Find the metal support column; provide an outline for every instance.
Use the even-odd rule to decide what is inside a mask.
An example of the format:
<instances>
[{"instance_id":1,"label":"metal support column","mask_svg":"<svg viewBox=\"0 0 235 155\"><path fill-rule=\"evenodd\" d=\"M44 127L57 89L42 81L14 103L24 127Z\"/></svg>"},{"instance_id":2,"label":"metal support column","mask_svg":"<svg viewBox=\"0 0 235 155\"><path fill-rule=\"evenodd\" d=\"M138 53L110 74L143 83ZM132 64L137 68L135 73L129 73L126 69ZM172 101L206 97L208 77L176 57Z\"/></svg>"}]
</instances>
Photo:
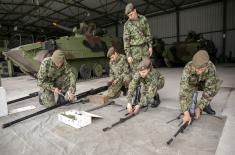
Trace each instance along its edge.
<instances>
[{"instance_id":1,"label":"metal support column","mask_svg":"<svg viewBox=\"0 0 235 155\"><path fill-rule=\"evenodd\" d=\"M180 16L180 11L177 5L176 10L176 29L177 43L181 42L180 41L180 22L179 20Z\"/></svg>"},{"instance_id":2,"label":"metal support column","mask_svg":"<svg viewBox=\"0 0 235 155\"><path fill-rule=\"evenodd\" d=\"M118 27L118 22L116 22L115 27L115 34L117 38L119 36Z\"/></svg>"},{"instance_id":3,"label":"metal support column","mask_svg":"<svg viewBox=\"0 0 235 155\"><path fill-rule=\"evenodd\" d=\"M223 32L221 33L223 33L222 37L223 35L222 42L222 52L223 62L225 62L226 53L225 55L226 51L226 45L227 31L226 33L227 25L227 0L223 0Z\"/></svg>"}]
</instances>

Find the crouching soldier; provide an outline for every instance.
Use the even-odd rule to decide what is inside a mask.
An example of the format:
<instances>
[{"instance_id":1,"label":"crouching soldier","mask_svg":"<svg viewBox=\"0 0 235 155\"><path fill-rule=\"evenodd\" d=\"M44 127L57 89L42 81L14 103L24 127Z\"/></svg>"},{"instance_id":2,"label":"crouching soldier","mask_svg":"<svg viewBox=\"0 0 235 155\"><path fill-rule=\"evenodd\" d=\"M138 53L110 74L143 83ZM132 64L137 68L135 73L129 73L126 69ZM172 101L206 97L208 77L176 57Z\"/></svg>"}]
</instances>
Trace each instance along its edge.
<instances>
[{"instance_id":1,"label":"crouching soldier","mask_svg":"<svg viewBox=\"0 0 235 155\"><path fill-rule=\"evenodd\" d=\"M192 103L193 94L198 91L203 91L202 96L195 108L195 119L199 118L202 111L204 111L209 114L211 115L215 115L215 111L211 108L210 103L214 96L218 93L220 86L222 82L216 77L216 69L213 63L209 60L209 56L207 52L204 50L199 50L193 57L192 61L188 62L184 68L180 83L180 108L182 113L184 114L183 119L183 123L187 122L190 123L191 119L189 111L190 107L190 103Z\"/></svg>"},{"instance_id":2,"label":"crouching soldier","mask_svg":"<svg viewBox=\"0 0 235 155\"><path fill-rule=\"evenodd\" d=\"M110 79L108 83L109 87L107 96L110 98L115 98L120 96L121 90L123 91L123 95L126 96L127 91L129 83L131 80L131 78L128 64L125 56L119 53L118 52L114 47L111 47L108 52L106 57L110 57L110 64L109 62L110 71L109 73Z\"/></svg>"},{"instance_id":3,"label":"crouching soldier","mask_svg":"<svg viewBox=\"0 0 235 155\"><path fill-rule=\"evenodd\" d=\"M164 77L156 70L152 68L151 60L149 58L145 58L147 59L142 60L138 66L137 68L138 72L136 73L135 74L132 80L129 85L128 94L128 98L127 96L128 102L127 107L128 113L134 113L134 114L138 113L140 108L143 107L148 106L149 103L152 107L157 107L160 103L159 95L157 91L162 88L163 88L164 84Z\"/></svg>"},{"instance_id":4,"label":"crouching soldier","mask_svg":"<svg viewBox=\"0 0 235 155\"><path fill-rule=\"evenodd\" d=\"M64 52L60 50L56 50L51 57L46 58L42 61L38 74L38 79L37 83L40 89L39 94L39 103L45 106L48 107L55 105L57 103L67 101L71 102L73 101L75 97L76 85L76 77L72 70L71 66L66 62ZM59 100L60 101L55 101L56 95Z\"/></svg>"}]
</instances>

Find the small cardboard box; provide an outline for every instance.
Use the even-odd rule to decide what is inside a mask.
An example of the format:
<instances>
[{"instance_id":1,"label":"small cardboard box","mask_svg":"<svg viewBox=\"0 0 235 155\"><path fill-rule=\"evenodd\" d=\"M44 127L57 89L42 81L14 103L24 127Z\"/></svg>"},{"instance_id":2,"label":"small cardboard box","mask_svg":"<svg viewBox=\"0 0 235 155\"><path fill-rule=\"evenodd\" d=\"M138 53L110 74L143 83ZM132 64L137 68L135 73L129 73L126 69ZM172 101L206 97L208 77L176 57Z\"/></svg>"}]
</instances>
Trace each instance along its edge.
<instances>
[{"instance_id":1,"label":"small cardboard box","mask_svg":"<svg viewBox=\"0 0 235 155\"><path fill-rule=\"evenodd\" d=\"M80 128L88 125L91 124L92 120L92 117L101 118L103 117L93 114L83 111L71 110L69 111L63 112L59 114L58 115L58 120L66 124L76 128Z\"/></svg>"},{"instance_id":2,"label":"small cardboard box","mask_svg":"<svg viewBox=\"0 0 235 155\"><path fill-rule=\"evenodd\" d=\"M89 100L89 102L93 103L104 104L108 102L109 101L108 96L104 95L91 95L87 97Z\"/></svg>"}]
</instances>

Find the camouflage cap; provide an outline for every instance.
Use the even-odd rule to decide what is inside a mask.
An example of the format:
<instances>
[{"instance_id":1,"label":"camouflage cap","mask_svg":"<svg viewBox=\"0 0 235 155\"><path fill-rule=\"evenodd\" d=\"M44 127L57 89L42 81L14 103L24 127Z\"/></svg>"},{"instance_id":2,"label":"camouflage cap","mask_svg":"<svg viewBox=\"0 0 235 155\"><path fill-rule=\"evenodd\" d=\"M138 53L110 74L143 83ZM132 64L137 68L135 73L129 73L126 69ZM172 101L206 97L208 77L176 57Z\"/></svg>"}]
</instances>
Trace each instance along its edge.
<instances>
[{"instance_id":1,"label":"camouflage cap","mask_svg":"<svg viewBox=\"0 0 235 155\"><path fill-rule=\"evenodd\" d=\"M111 55L115 52L115 48L114 47L110 47L107 53L107 57L111 57Z\"/></svg>"},{"instance_id":2,"label":"camouflage cap","mask_svg":"<svg viewBox=\"0 0 235 155\"><path fill-rule=\"evenodd\" d=\"M138 66L137 69L138 71L142 71L142 70L151 68L152 64L150 59L149 58L145 58L147 59L142 60Z\"/></svg>"},{"instance_id":3,"label":"camouflage cap","mask_svg":"<svg viewBox=\"0 0 235 155\"><path fill-rule=\"evenodd\" d=\"M127 15L134 9L134 5L132 3L128 3L125 8L125 15Z\"/></svg>"},{"instance_id":4,"label":"camouflage cap","mask_svg":"<svg viewBox=\"0 0 235 155\"><path fill-rule=\"evenodd\" d=\"M200 50L193 56L192 61L193 66L197 68L201 68L206 67L209 61L209 56L207 52L208 51L202 50Z\"/></svg>"},{"instance_id":5,"label":"camouflage cap","mask_svg":"<svg viewBox=\"0 0 235 155\"><path fill-rule=\"evenodd\" d=\"M52 60L55 64L59 64L60 62L64 61L65 56L63 51L59 50L55 50L51 58Z\"/></svg>"}]
</instances>

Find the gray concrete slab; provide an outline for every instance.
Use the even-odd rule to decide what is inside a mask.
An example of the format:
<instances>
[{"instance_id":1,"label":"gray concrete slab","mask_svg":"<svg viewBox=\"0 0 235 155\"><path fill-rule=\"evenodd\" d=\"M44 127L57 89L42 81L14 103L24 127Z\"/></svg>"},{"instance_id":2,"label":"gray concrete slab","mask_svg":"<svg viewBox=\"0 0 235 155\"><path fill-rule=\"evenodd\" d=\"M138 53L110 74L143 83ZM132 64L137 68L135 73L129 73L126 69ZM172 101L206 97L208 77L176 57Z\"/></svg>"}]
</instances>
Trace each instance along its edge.
<instances>
[{"instance_id":1,"label":"gray concrete slab","mask_svg":"<svg viewBox=\"0 0 235 155\"><path fill-rule=\"evenodd\" d=\"M77 104L69 106L64 106L36 117L30 119L5 129L0 129L0 146L1 154L7 155L16 154L25 155L34 154L38 155L63 154L69 155L78 154L115 154L147 154L145 155L157 154L182 155L187 154L194 155L201 154L206 155L219 154L235 154L234 146L234 127L234 98L235 96L233 88L235 84L235 69L232 67L219 66L217 70L219 75L224 81L223 86L212 102L212 107L217 110L217 115L226 117L221 119L202 114L202 117L187 128L184 133L179 135L170 146L166 145L166 141L175 133L178 128L179 120L166 125L166 122L177 116L179 112L178 98L179 84L182 68L160 68L161 73L165 76L166 83L164 88L160 91L161 103L158 108L151 108L146 112L142 112L126 122L106 132L101 131L103 128L110 125L125 115L126 111L117 112L123 107L112 105L92 112L105 117L102 119L97 119L89 126L79 129L68 126L58 121L57 114L64 111L74 109L80 109L84 110L97 105L93 103L81 104ZM31 79L30 77L24 76L25 77L7 78L2 79L3 85L7 90L8 100L14 99L28 94L37 90L36 81ZM38 97L30 99L9 105L9 109L17 108L29 105L34 105L38 108L34 110L19 113L0 118L1 124L29 114L44 108L38 102ZM85 81L77 84L77 93L104 85L105 85L108 78ZM122 96L114 101L124 107L126 104L126 98Z\"/></svg>"}]
</instances>

